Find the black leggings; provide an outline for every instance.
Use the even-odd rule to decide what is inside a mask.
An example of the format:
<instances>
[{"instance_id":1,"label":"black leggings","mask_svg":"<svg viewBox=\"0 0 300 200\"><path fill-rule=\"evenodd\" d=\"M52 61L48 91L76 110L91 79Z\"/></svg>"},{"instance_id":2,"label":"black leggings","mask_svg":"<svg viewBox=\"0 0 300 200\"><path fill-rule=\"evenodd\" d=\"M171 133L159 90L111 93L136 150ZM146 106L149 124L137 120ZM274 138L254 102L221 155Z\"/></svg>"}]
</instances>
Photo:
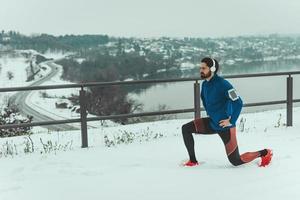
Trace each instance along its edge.
<instances>
[{"instance_id":1,"label":"black leggings","mask_svg":"<svg viewBox=\"0 0 300 200\"><path fill-rule=\"evenodd\" d=\"M236 131L235 127L226 130L221 132L216 132L211 129L209 124L210 118L200 118L185 124L182 127L182 132L185 145L189 154L190 160L193 162L197 162L195 155L194 146L194 142L193 133L210 135L213 134L218 134L224 143L228 159L234 166L238 166L251 161L259 157L266 155L268 151L264 150L253 152L248 152L241 155L240 156L236 138Z\"/></svg>"}]
</instances>

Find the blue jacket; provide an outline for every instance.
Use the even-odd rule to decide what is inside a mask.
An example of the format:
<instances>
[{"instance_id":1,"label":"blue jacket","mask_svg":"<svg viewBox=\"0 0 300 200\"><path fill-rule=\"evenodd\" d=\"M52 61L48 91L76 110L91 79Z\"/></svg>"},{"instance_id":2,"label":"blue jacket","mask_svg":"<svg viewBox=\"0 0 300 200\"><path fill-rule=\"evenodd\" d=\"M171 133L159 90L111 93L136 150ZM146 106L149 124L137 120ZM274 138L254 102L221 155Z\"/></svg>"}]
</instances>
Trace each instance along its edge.
<instances>
[{"instance_id":1,"label":"blue jacket","mask_svg":"<svg viewBox=\"0 0 300 200\"><path fill-rule=\"evenodd\" d=\"M208 82L207 80L203 81L202 86L201 93L201 97L203 104L208 116L211 118L210 123L211 128L215 131L224 131L232 127L236 127L236 122L239 116L242 109L243 103L240 97L236 94L235 90L231 84L226 80L216 74ZM231 126L223 128L218 124L220 120L227 119L231 116L230 122Z\"/></svg>"}]
</instances>

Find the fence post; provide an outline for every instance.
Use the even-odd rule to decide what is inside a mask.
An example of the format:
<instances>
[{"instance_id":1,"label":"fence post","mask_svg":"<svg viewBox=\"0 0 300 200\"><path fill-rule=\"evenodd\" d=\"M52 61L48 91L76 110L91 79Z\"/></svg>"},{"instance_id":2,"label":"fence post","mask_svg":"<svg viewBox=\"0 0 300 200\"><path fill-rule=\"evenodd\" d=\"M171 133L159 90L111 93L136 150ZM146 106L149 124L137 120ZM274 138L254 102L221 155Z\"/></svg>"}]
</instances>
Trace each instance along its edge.
<instances>
[{"instance_id":1,"label":"fence post","mask_svg":"<svg viewBox=\"0 0 300 200\"><path fill-rule=\"evenodd\" d=\"M202 117L201 116L200 107L200 83L199 85L198 80L196 80L196 82L194 84L194 106L195 112L194 110L195 115L195 119L198 118Z\"/></svg>"},{"instance_id":2,"label":"fence post","mask_svg":"<svg viewBox=\"0 0 300 200\"><path fill-rule=\"evenodd\" d=\"M81 88L79 97L80 105L80 109L81 127L81 134L82 144L82 148L84 148L88 147L88 143L87 126L87 113L86 94L86 93L82 86Z\"/></svg>"},{"instance_id":3,"label":"fence post","mask_svg":"<svg viewBox=\"0 0 300 200\"><path fill-rule=\"evenodd\" d=\"M287 119L286 117L287 121L286 122L287 126L292 126L293 124L293 76L292 78L290 74L288 78L287 76Z\"/></svg>"}]
</instances>

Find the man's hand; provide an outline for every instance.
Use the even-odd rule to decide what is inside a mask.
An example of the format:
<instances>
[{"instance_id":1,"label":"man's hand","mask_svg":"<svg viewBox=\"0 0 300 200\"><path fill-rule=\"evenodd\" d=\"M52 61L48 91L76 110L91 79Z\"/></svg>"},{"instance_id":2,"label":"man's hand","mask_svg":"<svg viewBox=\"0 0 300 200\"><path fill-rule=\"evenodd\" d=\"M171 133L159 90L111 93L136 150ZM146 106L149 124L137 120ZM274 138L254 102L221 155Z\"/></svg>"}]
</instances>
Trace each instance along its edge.
<instances>
[{"instance_id":1,"label":"man's hand","mask_svg":"<svg viewBox=\"0 0 300 200\"><path fill-rule=\"evenodd\" d=\"M227 119L222 120L219 122L219 126L221 126L223 128L227 127L232 125L230 122L231 117L230 117Z\"/></svg>"}]
</instances>

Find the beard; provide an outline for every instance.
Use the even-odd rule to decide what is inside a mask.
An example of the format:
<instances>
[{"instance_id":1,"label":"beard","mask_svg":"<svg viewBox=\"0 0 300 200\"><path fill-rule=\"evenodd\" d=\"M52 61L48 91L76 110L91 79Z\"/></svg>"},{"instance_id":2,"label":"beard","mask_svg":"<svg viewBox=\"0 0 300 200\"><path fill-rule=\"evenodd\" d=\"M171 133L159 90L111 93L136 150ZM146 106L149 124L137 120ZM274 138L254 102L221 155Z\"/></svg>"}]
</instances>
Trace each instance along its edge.
<instances>
[{"instance_id":1,"label":"beard","mask_svg":"<svg viewBox=\"0 0 300 200\"><path fill-rule=\"evenodd\" d=\"M212 74L210 70L207 74L203 73L204 72L200 73L200 77L203 79L209 78L211 75Z\"/></svg>"}]
</instances>

